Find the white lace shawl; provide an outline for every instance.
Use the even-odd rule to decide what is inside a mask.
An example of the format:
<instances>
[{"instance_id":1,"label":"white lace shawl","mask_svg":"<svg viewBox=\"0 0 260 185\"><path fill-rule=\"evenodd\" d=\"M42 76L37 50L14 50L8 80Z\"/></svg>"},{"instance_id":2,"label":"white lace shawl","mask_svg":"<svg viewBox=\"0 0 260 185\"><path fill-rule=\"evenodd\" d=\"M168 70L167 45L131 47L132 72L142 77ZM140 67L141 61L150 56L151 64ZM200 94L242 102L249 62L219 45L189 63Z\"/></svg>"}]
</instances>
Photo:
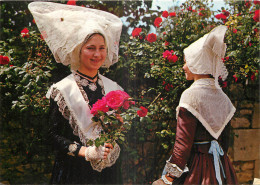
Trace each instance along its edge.
<instances>
[{"instance_id":1,"label":"white lace shawl","mask_svg":"<svg viewBox=\"0 0 260 185\"><path fill-rule=\"evenodd\" d=\"M73 73L59 82L51 86L46 95L47 98L52 98L56 101L58 106L59 106L59 110L66 119L68 119L71 126L73 130L73 134L79 137L82 143L86 146L86 141L89 139L95 139L99 136L101 129L99 125L93 123L91 119L94 116L90 113L90 109L81 92L74 78ZM118 84L107 78L99 74L100 79L103 81L105 93L106 94L111 91L116 90L123 90Z\"/></svg>"},{"instance_id":2,"label":"white lace shawl","mask_svg":"<svg viewBox=\"0 0 260 185\"><path fill-rule=\"evenodd\" d=\"M216 139L218 138L227 124L233 116L236 110L227 95L223 92L221 88L215 86L215 81L211 78L204 79L200 79L195 81L189 88L184 91L182 95L178 106L176 110L177 113L176 118L178 117L180 106L186 109L194 115L202 124L212 136Z\"/></svg>"}]
</instances>

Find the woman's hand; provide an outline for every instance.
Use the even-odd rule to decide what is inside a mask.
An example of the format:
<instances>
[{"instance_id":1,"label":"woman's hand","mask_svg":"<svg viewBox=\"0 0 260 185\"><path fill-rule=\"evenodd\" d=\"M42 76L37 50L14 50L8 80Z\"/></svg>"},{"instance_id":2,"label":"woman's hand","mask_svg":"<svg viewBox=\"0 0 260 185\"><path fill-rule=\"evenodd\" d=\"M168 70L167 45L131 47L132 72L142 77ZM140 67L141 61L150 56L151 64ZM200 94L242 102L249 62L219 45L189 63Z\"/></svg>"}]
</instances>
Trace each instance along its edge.
<instances>
[{"instance_id":1,"label":"woman's hand","mask_svg":"<svg viewBox=\"0 0 260 185\"><path fill-rule=\"evenodd\" d=\"M105 143L104 146L100 146L98 147L94 146L90 146L88 147L82 146L78 154L78 156L80 156L85 157L87 161L94 160L107 159L107 157L110 152L113 148L113 145L109 143Z\"/></svg>"}]
</instances>

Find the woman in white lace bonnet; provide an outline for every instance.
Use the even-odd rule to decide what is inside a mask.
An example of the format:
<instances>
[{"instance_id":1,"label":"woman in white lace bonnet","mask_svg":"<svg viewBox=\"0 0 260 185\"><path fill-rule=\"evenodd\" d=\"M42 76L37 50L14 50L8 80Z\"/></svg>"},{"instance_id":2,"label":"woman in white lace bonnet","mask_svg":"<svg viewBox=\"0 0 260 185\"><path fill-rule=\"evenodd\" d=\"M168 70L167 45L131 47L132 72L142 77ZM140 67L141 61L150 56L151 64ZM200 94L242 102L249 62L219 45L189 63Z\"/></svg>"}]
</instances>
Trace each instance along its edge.
<instances>
[{"instance_id":1,"label":"woman in white lace bonnet","mask_svg":"<svg viewBox=\"0 0 260 185\"><path fill-rule=\"evenodd\" d=\"M177 123L176 138L172 155L166 162L161 178L154 182L153 185L166 184L238 184L237 178L235 172L229 159L227 153L229 142L230 121L234 114L235 109L230 100L222 90L218 83L219 75L224 81L228 73L221 59L225 56L226 46L224 42L224 38L227 26L218 26L209 33L205 35L184 49L184 59L185 63L183 69L187 80L194 80L193 84L187 89L183 93L180 100L179 105L176 110Z\"/></svg>"},{"instance_id":2,"label":"woman in white lace bonnet","mask_svg":"<svg viewBox=\"0 0 260 185\"><path fill-rule=\"evenodd\" d=\"M98 73L99 67L108 67L118 61L118 47L122 26L122 22L118 17L110 13L98 10L75 6L46 2L34 2L29 4L29 8L43 37L53 54L56 61L65 65L71 65L72 74L52 86L47 93L47 97L50 98L50 124L49 139L52 143L54 148L57 152L50 183L58 184L62 183L69 184L121 184L121 177L120 164L118 159L120 152L120 148L117 144L113 147L109 142L102 146L98 147L85 145L88 139L94 139L99 136L101 129L99 125L94 124L91 120L90 110L92 105L110 91L122 89L118 84Z\"/></svg>"}]
</instances>

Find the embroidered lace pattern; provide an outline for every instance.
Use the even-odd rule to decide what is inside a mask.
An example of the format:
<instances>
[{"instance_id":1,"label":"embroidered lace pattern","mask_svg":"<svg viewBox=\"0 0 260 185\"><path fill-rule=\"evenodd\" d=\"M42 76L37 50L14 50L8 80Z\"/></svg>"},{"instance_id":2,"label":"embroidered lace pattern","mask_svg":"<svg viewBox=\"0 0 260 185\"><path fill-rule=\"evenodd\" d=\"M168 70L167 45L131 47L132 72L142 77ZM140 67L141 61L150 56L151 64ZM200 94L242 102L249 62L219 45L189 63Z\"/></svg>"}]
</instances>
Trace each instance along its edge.
<instances>
[{"instance_id":1,"label":"embroidered lace pattern","mask_svg":"<svg viewBox=\"0 0 260 185\"><path fill-rule=\"evenodd\" d=\"M120 148L118 144L115 144L114 149L111 151L106 160L96 160L90 161L92 168L97 171L100 172L105 168L108 167L112 167L110 166L114 165L120 154Z\"/></svg>"},{"instance_id":2,"label":"embroidered lace pattern","mask_svg":"<svg viewBox=\"0 0 260 185\"><path fill-rule=\"evenodd\" d=\"M230 121L234 114L236 109L232 104L230 100L225 93L221 89L216 87L214 79L209 78L205 79L200 79L195 81L189 88L184 91L181 97L179 105L176 109L177 113L176 117L178 117L179 109L181 107L185 108L195 116L215 139L217 139L221 133L228 122Z\"/></svg>"},{"instance_id":3,"label":"embroidered lace pattern","mask_svg":"<svg viewBox=\"0 0 260 185\"><path fill-rule=\"evenodd\" d=\"M185 168L186 169L182 170L175 164L170 163L168 159L166 162L165 171L171 175L176 177L179 178L183 173L188 171L188 167L186 165Z\"/></svg>"}]
</instances>

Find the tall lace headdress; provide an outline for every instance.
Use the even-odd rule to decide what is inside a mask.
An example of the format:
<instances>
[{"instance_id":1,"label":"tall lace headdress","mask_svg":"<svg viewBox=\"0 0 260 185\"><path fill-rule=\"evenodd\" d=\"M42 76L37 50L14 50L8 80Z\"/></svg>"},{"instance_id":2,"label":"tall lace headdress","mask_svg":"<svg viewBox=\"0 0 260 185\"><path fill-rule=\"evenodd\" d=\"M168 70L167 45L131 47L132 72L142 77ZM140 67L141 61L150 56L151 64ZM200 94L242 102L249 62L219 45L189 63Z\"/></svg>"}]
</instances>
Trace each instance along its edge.
<instances>
[{"instance_id":1,"label":"tall lace headdress","mask_svg":"<svg viewBox=\"0 0 260 185\"><path fill-rule=\"evenodd\" d=\"M77 70L79 66L79 52L86 37L94 33L99 33L103 35L108 49L108 55L102 67L108 67L118 61L119 42L122 28L122 21L116 16L110 13L99 10L77 6L48 2L32 2L28 6L43 37L53 54L56 62L66 65L71 65L71 69Z\"/></svg>"},{"instance_id":2,"label":"tall lace headdress","mask_svg":"<svg viewBox=\"0 0 260 185\"><path fill-rule=\"evenodd\" d=\"M177 112L177 118L179 113L180 107L184 107L196 117L213 137L216 139L219 137L225 127L234 115L236 109L235 108L225 93L223 92L218 83L218 78L220 75L224 81L228 74L227 70L221 58L223 58L225 54L226 49L226 45L224 42L224 38L227 27L225 26L218 26L212 30L212 31L196 41L186 48L184 49L184 53L187 65L190 71L195 74L208 74L212 75L216 79L210 78L204 78L196 80L189 88L184 91L182 95L178 106L176 110Z\"/></svg>"}]
</instances>

